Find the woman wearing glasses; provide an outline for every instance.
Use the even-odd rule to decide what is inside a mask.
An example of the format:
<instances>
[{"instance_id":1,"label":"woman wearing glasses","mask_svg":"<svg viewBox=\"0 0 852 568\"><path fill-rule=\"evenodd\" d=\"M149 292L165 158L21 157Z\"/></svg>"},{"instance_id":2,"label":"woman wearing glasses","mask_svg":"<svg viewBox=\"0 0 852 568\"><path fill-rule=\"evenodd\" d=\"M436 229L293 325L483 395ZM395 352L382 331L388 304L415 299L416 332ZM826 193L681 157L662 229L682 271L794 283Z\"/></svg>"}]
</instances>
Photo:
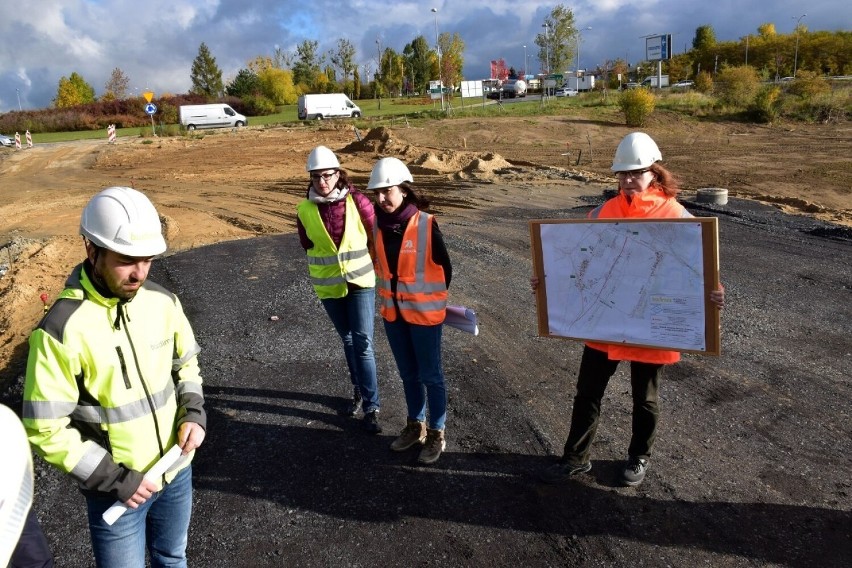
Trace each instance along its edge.
<instances>
[{"instance_id":1,"label":"woman wearing glasses","mask_svg":"<svg viewBox=\"0 0 852 568\"><path fill-rule=\"evenodd\" d=\"M377 434L382 431L377 419L380 406L373 343L375 311L375 276L372 260L372 238L375 215L371 200L354 188L333 152L325 146L317 146L309 155L305 169L311 174L306 198L297 207L297 228L301 244L307 253L309 275L317 295L342 340L353 391L352 397L340 413L354 417L361 408L364 412L363 425L367 432Z\"/></svg>"},{"instance_id":2,"label":"woman wearing glasses","mask_svg":"<svg viewBox=\"0 0 852 568\"><path fill-rule=\"evenodd\" d=\"M631 441L628 450L628 459L621 472L621 482L628 486L638 486L643 480L650 463L650 457L656 434L659 417L658 390L663 367L680 359L680 352L587 342L582 355L569 433L560 462L547 469L541 478L548 482L560 482L591 470L589 455L596 431L604 392L620 361L629 361L633 404ZM588 218L611 219L683 218L692 216L676 199L679 189L673 175L660 163L662 156L657 144L646 133L636 132L628 135L620 142L611 168L619 182L619 194L588 213ZM711 292L709 300L721 309L724 304L724 288ZM534 291L538 284L538 278L532 278L531 283Z\"/></svg>"}]
</instances>

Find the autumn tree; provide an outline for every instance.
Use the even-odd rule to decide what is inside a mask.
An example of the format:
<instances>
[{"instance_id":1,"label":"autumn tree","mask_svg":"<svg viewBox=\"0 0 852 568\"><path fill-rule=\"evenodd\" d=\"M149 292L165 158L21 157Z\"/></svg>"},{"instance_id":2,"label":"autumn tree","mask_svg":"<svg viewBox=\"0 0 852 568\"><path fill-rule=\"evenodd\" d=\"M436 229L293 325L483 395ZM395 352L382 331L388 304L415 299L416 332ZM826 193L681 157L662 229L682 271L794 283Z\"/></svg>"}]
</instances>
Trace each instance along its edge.
<instances>
[{"instance_id":1,"label":"autumn tree","mask_svg":"<svg viewBox=\"0 0 852 568\"><path fill-rule=\"evenodd\" d=\"M398 94L402 92L404 80L404 65L405 59L403 55L398 53L391 48L386 48L382 53L380 65L380 76L381 89L383 93Z\"/></svg>"},{"instance_id":2,"label":"autumn tree","mask_svg":"<svg viewBox=\"0 0 852 568\"><path fill-rule=\"evenodd\" d=\"M213 57L205 43L201 42L198 53L192 64L191 71L191 79L192 85L190 93L203 95L209 98L218 98L223 94L224 90L221 69L217 66L215 58Z\"/></svg>"},{"instance_id":3,"label":"autumn tree","mask_svg":"<svg viewBox=\"0 0 852 568\"><path fill-rule=\"evenodd\" d=\"M361 83L359 70L356 64L353 68L353 99L357 100L360 99L361 93Z\"/></svg>"},{"instance_id":4,"label":"autumn tree","mask_svg":"<svg viewBox=\"0 0 852 568\"><path fill-rule=\"evenodd\" d=\"M102 100L122 100L128 97L129 89L129 79L120 68L115 68L112 72L110 78L104 86L104 95L102 96Z\"/></svg>"},{"instance_id":5,"label":"autumn tree","mask_svg":"<svg viewBox=\"0 0 852 568\"><path fill-rule=\"evenodd\" d=\"M555 7L545 19L544 26L545 31L536 36L535 43L539 48L538 59L543 62L543 67L548 73L559 72L570 68L576 52L576 41L578 36L573 11L561 4Z\"/></svg>"},{"instance_id":6,"label":"autumn tree","mask_svg":"<svg viewBox=\"0 0 852 568\"><path fill-rule=\"evenodd\" d=\"M319 45L318 41L305 40L296 47L297 54L292 69L294 83L301 88L308 89L315 88L317 80L324 58L318 54L317 50Z\"/></svg>"},{"instance_id":7,"label":"autumn tree","mask_svg":"<svg viewBox=\"0 0 852 568\"><path fill-rule=\"evenodd\" d=\"M348 81L350 74L354 68L355 49L352 43L346 38L342 38L338 40L336 50L330 53L330 59L332 64L339 68L343 75L344 91L351 95L352 91L347 91Z\"/></svg>"},{"instance_id":8,"label":"autumn tree","mask_svg":"<svg viewBox=\"0 0 852 568\"><path fill-rule=\"evenodd\" d=\"M425 37L420 35L403 48L404 64L408 78L411 82L412 89L421 93L425 93L428 89L428 84L430 79L431 61L431 51L428 43Z\"/></svg>"},{"instance_id":9,"label":"autumn tree","mask_svg":"<svg viewBox=\"0 0 852 568\"><path fill-rule=\"evenodd\" d=\"M759 37L765 39L774 38L777 34L775 25L772 23L765 23L760 25L757 29Z\"/></svg>"},{"instance_id":10,"label":"autumn tree","mask_svg":"<svg viewBox=\"0 0 852 568\"><path fill-rule=\"evenodd\" d=\"M95 101L95 93L94 88L90 85L77 72L72 72L69 78L61 77L58 84L57 95L53 101L55 108L65 108L83 104L91 103Z\"/></svg>"},{"instance_id":11,"label":"autumn tree","mask_svg":"<svg viewBox=\"0 0 852 568\"><path fill-rule=\"evenodd\" d=\"M439 37L439 43L441 51L441 58L440 62L441 66L440 75L444 85L452 87L460 85L462 78L462 73L464 61L463 57L465 45L463 41L458 33L442 33Z\"/></svg>"},{"instance_id":12,"label":"autumn tree","mask_svg":"<svg viewBox=\"0 0 852 568\"><path fill-rule=\"evenodd\" d=\"M716 43L715 33L711 25L702 25L697 28L694 36L692 47L697 50L705 50L713 48Z\"/></svg>"}]
</instances>

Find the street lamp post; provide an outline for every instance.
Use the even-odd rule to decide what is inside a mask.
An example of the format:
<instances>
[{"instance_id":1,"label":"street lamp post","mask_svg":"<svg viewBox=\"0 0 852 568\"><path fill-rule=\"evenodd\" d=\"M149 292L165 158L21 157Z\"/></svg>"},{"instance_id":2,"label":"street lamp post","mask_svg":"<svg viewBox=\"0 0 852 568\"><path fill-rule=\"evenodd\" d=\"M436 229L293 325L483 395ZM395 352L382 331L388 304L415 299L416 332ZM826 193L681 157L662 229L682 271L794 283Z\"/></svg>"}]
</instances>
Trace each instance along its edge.
<instances>
[{"instance_id":1,"label":"street lamp post","mask_svg":"<svg viewBox=\"0 0 852 568\"><path fill-rule=\"evenodd\" d=\"M377 97L378 101L378 110L381 110L381 88L379 83L380 79L381 71L381 46L380 39L378 38L376 39L377 49L377 70L375 78L376 92Z\"/></svg>"},{"instance_id":2,"label":"street lamp post","mask_svg":"<svg viewBox=\"0 0 852 568\"><path fill-rule=\"evenodd\" d=\"M441 51L439 42L438 23L438 8L432 8L431 10L435 15L435 25L436 45L436 49L438 58L439 70L439 84L441 105L441 109L443 112L444 108L443 85L442 76Z\"/></svg>"},{"instance_id":3,"label":"street lamp post","mask_svg":"<svg viewBox=\"0 0 852 568\"><path fill-rule=\"evenodd\" d=\"M577 31L577 64L575 76L576 80L576 89L579 93L579 86L580 54L580 47L582 36L582 31L590 30L593 28L589 26L580 30L579 28Z\"/></svg>"},{"instance_id":4,"label":"street lamp post","mask_svg":"<svg viewBox=\"0 0 852 568\"><path fill-rule=\"evenodd\" d=\"M527 69L527 49L526 51L527 46L525 45L523 46L524 50L524 65L523 72L524 76L523 79L526 80L526 76L528 72Z\"/></svg>"},{"instance_id":5,"label":"street lamp post","mask_svg":"<svg viewBox=\"0 0 852 568\"><path fill-rule=\"evenodd\" d=\"M799 27L800 21L808 14L803 14L797 17L793 16L792 18L796 20L796 39L794 61L794 68L793 77L796 78L797 68L797 61L799 42Z\"/></svg>"}]
</instances>

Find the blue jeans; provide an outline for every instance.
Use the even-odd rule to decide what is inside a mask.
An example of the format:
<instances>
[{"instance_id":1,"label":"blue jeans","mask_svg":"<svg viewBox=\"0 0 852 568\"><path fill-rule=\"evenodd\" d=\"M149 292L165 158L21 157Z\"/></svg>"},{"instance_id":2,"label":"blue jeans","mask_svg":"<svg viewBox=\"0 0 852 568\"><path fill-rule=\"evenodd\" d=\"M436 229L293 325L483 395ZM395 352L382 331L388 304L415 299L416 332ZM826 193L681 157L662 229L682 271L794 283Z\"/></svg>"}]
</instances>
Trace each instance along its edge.
<instances>
[{"instance_id":1,"label":"blue jeans","mask_svg":"<svg viewBox=\"0 0 852 568\"><path fill-rule=\"evenodd\" d=\"M375 314L375 288L358 288L349 290L346 297L320 300L342 341L352 384L361 395L364 412L378 410L380 406L373 341Z\"/></svg>"},{"instance_id":2,"label":"blue jeans","mask_svg":"<svg viewBox=\"0 0 852 568\"><path fill-rule=\"evenodd\" d=\"M411 324L399 318L393 322L384 321L385 331L402 380L407 406L408 418L425 421L428 403L428 429L444 429L447 410L447 396L441 356L442 324L431 326Z\"/></svg>"},{"instance_id":3,"label":"blue jeans","mask_svg":"<svg viewBox=\"0 0 852 568\"><path fill-rule=\"evenodd\" d=\"M111 527L102 518L102 514L115 502L114 498L97 493L85 492L92 543L97 567L145 568L146 547L149 553L152 567L187 567L186 551L192 504L192 467L190 466L180 472L174 480L136 509L128 509Z\"/></svg>"}]
</instances>

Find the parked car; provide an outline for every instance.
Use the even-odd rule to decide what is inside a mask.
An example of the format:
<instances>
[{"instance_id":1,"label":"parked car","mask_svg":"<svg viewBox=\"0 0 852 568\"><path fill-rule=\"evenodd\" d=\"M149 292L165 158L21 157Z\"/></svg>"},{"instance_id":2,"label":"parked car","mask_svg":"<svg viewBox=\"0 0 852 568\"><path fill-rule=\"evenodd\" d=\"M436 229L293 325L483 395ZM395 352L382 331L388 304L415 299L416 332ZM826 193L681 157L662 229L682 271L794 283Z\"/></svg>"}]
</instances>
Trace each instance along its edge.
<instances>
[{"instance_id":1,"label":"parked car","mask_svg":"<svg viewBox=\"0 0 852 568\"><path fill-rule=\"evenodd\" d=\"M556 97L572 97L578 95L578 90L572 89L565 87L557 89L554 93Z\"/></svg>"},{"instance_id":2,"label":"parked car","mask_svg":"<svg viewBox=\"0 0 852 568\"><path fill-rule=\"evenodd\" d=\"M15 144L14 139L4 135L0 134L0 146L12 147Z\"/></svg>"},{"instance_id":3,"label":"parked car","mask_svg":"<svg viewBox=\"0 0 852 568\"><path fill-rule=\"evenodd\" d=\"M641 86L640 83L636 82L628 82L622 86L622 90L625 90L638 88Z\"/></svg>"},{"instance_id":4,"label":"parked car","mask_svg":"<svg viewBox=\"0 0 852 568\"><path fill-rule=\"evenodd\" d=\"M690 80L686 80L682 81L679 81L673 84L671 88L690 88L694 87L694 81Z\"/></svg>"}]
</instances>

